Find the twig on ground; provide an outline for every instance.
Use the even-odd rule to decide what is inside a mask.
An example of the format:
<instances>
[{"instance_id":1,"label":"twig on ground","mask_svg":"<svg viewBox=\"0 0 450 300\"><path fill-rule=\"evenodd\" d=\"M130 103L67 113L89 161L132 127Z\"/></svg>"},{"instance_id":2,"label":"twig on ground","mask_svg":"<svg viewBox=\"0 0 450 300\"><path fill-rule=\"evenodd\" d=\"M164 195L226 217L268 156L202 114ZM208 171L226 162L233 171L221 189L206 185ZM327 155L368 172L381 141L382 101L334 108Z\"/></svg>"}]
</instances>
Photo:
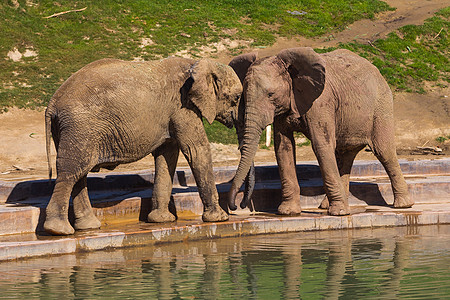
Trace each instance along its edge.
<instances>
[{"instance_id":1,"label":"twig on ground","mask_svg":"<svg viewBox=\"0 0 450 300\"><path fill-rule=\"evenodd\" d=\"M428 139L421 147L425 147L425 146L429 141Z\"/></svg>"},{"instance_id":2,"label":"twig on ground","mask_svg":"<svg viewBox=\"0 0 450 300\"><path fill-rule=\"evenodd\" d=\"M46 17L42 17L45 18L46 18L46 19L58 16L69 13L74 12L78 12L83 11L87 9L87 7L85 7L81 9L70 10L57 13L54 14Z\"/></svg>"},{"instance_id":3,"label":"twig on ground","mask_svg":"<svg viewBox=\"0 0 450 300\"><path fill-rule=\"evenodd\" d=\"M380 50L374 45L373 44L369 39L368 41L369 45L370 45L374 48L378 50Z\"/></svg>"},{"instance_id":4,"label":"twig on ground","mask_svg":"<svg viewBox=\"0 0 450 300\"><path fill-rule=\"evenodd\" d=\"M435 39L439 36L443 29L443 27L442 27L436 36L435 35L433 39Z\"/></svg>"}]
</instances>

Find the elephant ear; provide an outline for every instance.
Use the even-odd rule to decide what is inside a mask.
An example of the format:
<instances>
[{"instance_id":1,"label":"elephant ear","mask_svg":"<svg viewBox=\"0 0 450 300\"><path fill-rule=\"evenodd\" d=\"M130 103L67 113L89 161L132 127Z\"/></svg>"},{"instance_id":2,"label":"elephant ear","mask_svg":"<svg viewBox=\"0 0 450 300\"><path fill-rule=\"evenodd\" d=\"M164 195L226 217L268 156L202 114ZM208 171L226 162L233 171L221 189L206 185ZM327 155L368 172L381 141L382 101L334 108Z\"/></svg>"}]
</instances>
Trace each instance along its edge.
<instances>
[{"instance_id":1,"label":"elephant ear","mask_svg":"<svg viewBox=\"0 0 450 300\"><path fill-rule=\"evenodd\" d=\"M216 103L219 91L219 85L217 73L217 67L214 62L207 59L201 59L194 64L189 70L190 76L193 81L191 88L189 92L189 97L193 104L198 108L202 115L211 124L214 120L216 116Z\"/></svg>"},{"instance_id":2,"label":"elephant ear","mask_svg":"<svg viewBox=\"0 0 450 300\"><path fill-rule=\"evenodd\" d=\"M229 64L229 65L235 72L239 78L242 84L244 80L249 67L250 67L257 58L257 52L250 52L252 53L248 53L240 55L234 58Z\"/></svg>"},{"instance_id":3,"label":"elephant ear","mask_svg":"<svg viewBox=\"0 0 450 300\"><path fill-rule=\"evenodd\" d=\"M298 108L302 110L309 109L315 99L316 100L322 93L325 86L325 60L311 48L307 47L299 47L282 50L277 56L279 58L285 63L292 80L294 94Z\"/></svg>"}]
</instances>

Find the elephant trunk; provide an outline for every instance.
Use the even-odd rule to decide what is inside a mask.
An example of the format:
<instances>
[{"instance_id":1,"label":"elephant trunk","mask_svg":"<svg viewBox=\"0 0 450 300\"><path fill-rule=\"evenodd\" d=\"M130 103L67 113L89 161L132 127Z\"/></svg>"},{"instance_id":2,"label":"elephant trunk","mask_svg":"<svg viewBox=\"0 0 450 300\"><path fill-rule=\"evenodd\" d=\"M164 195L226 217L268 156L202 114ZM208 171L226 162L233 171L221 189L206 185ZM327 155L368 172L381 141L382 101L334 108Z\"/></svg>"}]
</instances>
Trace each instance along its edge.
<instances>
[{"instance_id":1,"label":"elephant trunk","mask_svg":"<svg viewBox=\"0 0 450 300\"><path fill-rule=\"evenodd\" d=\"M252 196L256 181L254 163L252 163L248 174L245 180L245 187L243 200L241 202L240 206L243 210L245 207L249 207L251 212L253 209L250 205L250 201Z\"/></svg>"},{"instance_id":2,"label":"elephant trunk","mask_svg":"<svg viewBox=\"0 0 450 300\"><path fill-rule=\"evenodd\" d=\"M271 124L271 116L262 117L259 111L256 108L247 110L247 118L242 142L240 143L241 149L241 157L237 171L232 183L228 200L228 205L231 210L236 210L237 208L235 201L236 196L245 179L249 177L249 172L253 164L253 162L258 146L261 134L266 125ZM245 199L247 203L251 195L247 192ZM251 182L251 177L249 183L255 185Z\"/></svg>"}]
</instances>

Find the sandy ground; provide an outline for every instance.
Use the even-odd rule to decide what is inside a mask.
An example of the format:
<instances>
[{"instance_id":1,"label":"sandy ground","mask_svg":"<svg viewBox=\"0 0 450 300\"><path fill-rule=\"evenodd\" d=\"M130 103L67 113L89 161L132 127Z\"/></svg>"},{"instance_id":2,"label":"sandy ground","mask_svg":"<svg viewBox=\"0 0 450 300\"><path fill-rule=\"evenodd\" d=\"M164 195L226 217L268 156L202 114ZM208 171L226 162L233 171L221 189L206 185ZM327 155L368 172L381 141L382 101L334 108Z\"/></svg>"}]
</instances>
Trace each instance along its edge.
<instances>
[{"instance_id":1,"label":"sandy ground","mask_svg":"<svg viewBox=\"0 0 450 300\"><path fill-rule=\"evenodd\" d=\"M436 137L450 135L450 89L429 87L425 95L402 93L394 93L395 108L397 147L400 158L413 159L430 159L443 157L431 154L425 155L412 154L417 146L441 146L444 156L450 156L450 146L449 141L440 144L435 141ZM18 180L41 179L47 178L47 166L45 146L44 109L40 110L27 110L11 109L6 113L0 114L0 180ZM347 42L355 40L365 42L384 37L388 33L407 24L422 24L424 20L430 17L438 10L448 5L448 1L422 0L400 1L390 0L386 3L397 8L396 11L379 14L375 20L364 20L358 21L351 25L344 31L316 39L280 39L271 47L257 50L260 57L275 54L281 49L300 46L323 47L333 46L341 42ZM237 166L239 158L239 152L236 145L211 144L214 166ZM126 171L152 169L154 164L153 158L149 156L137 162L120 166L113 171ZM255 159L257 163L276 162L273 149L265 150L260 148ZM297 161L303 161L316 160L310 147L302 147L297 149ZM228 52L218 54L218 61L227 63L232 59ZM362 151L356 159L376 159L370 152ZM187 166L187 161L180 155L179 166Z\"/></svg>"}]
</instances>

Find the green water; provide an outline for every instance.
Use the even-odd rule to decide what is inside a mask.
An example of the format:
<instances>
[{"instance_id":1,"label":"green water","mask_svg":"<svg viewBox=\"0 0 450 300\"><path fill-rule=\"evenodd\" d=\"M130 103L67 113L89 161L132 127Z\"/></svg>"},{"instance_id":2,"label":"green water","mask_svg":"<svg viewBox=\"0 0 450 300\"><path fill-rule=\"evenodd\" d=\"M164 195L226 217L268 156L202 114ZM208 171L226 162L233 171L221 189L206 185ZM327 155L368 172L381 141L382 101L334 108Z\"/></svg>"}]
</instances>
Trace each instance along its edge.
<instances>
[{"instance_id":1,"label":"green water","mask_svg":"<svg viewBox=\"0 0 450 300\"><path fill-rule=\"evenodd\" d=\"M426 226L380 229L280 234L172 244L121 250L96 252L0 263L0 299L97 299L101 298L120 299L340 299L450 299L450 226Z\"/></svg>"}]
</instances>

